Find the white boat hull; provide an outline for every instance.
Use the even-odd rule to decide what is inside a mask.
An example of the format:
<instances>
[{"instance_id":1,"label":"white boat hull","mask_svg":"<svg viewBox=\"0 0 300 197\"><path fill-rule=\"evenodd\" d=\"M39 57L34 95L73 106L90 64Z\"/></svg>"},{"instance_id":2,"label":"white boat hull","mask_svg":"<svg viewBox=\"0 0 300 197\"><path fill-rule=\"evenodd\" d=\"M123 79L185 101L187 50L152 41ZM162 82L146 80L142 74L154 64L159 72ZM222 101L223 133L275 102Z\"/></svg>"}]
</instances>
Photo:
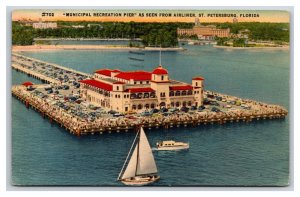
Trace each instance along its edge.
<instances>
[{"instance_id":1,"label":"white boat hull","mask_svg":"<svg viewBox=\"0 0 300 197\"><path fill-rule=\"evenodd\" d=\"M129 186L139 186L148 185L153 183L159 180L160 178L160 176L154 176L156 177L150 176L148 177L135 177L132 179L128 178L130 179L125 179L121 180L122 183Z\"/></svg>"},{"instance_id":2,"label":"white boat hull","mask_svg":"<svg viewBox=\"0 0 300 197\"><path fill-rule=\"evenodd\" d=\"M189 149L189 144L182 146L165 147L157 147L156 151L157 150L159 151L163 151L178 150L185 150Z\"/></svg>"}]
</instances>

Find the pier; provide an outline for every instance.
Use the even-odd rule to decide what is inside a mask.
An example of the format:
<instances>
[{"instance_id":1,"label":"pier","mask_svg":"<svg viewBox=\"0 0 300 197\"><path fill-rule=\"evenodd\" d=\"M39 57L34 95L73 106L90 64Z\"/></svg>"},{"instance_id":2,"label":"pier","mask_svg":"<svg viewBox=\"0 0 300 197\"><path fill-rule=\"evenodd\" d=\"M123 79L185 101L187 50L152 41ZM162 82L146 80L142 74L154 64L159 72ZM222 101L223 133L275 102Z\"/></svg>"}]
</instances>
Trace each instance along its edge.
<instances>
[{"instance_id":1,"label":"pier","mask_svg":"<svg viewBox=\"0 0 300 197\"><path fill-rule=\"evenodd\" d=\"M60 90L63 97L59 98L54 95L47 94L43 90L48 84L32 85L34 89L40 91L29 91L25 85L14 85L12 88L12 95L23 103L28 109L32 109L40 113L43 118L47 118L52 123L60 126L70 133L78 136L92 134L99 134L115 132L126 132L130 130L134 130L141 126L151 129L158 128L162 128L166 129L180 127L195 127L200 125L221 124L229 124L237 122L242 122L247 123L260 120L283 119L288 114L287 110L280 106L268 104L246 99L240 99L252 109L241 109L237 107L233 110L224 109L220 112L216 112L205 110L201 112L193 111L186 113L181 112L164 116L160 114L156 116L141 116L137 114L120 117L114 117L106 112L101 112L80 104L69 103L63 99L67 92ZM25 73L30 76L38 79L55 87L63 82L45 71L41 72L40 68L48 64L49 69L55 68L78 81L81 78L89 78L88 74L73 70L62 66L41 61L14 53L13 56L12 68ZM229 99L238 98L228 95L223 95L206 91L205 94L208 95L215 94ZM76 115L77 111L86 111L85 115ZM99 115L95 117L88 115L97 112ZM68 93L76 90L72 85ZM80 105L80 110L76 109Z\"/></svg>"},{"instance_id":2,"label":"pier","mask_svg":"<svg viewBox=\"0 0 300 197\"><path fill-rule=\"evenodd\" d=\"M287 111L270 112L272 113L251 114L236 116L224 113L219 115L215 114L211 116L204 116L200 115L196 116L189 115L175 118L158 118L154 119L148 118L141 118L137 121L131 121L128 119L123 121L121 120L126 118L119 118L119 121L111 121L107 118L103 118L103 120L91 122L71 115L66 111L55 106L51 105L44 100L34 97L27 93L19 86L14 86L12 90L12 95L22 102L27 108L31 108L40 113L43 118L47 118L51 123L56 122L60 126L64 128L72 134L79 136L81 135L94 134L98 133L101 134L105 132L109 133L133 130L141 126L148 128L163 128L167 129L175 127L189 126L196 127L194 126L213 124L220 124L240 122L248 123L254 121L260 120L283 119L287 115Z\"/></svg>"},{"instance_id":3,"label":"pier","mask_svg":"<svg viewBox=\"0 0 300 197\"><path fill-rule=\"evenodd\" d=\"M90 77L90 75L86 73L85 73L69 68L59 65L47 62L33 58L21 55L22 54L14 53L13 51L12 56L12 68L19 70L33 77L40 77L41 79L47 77L44 75L40 74L36 72L32 72L29 70L33 67L32 64L34 62L40 65L44 65L42 66L48 65L52 67L73 73L81 76ZM54 83L57 82L52 80Z\"/></svg>"}]
</instances>

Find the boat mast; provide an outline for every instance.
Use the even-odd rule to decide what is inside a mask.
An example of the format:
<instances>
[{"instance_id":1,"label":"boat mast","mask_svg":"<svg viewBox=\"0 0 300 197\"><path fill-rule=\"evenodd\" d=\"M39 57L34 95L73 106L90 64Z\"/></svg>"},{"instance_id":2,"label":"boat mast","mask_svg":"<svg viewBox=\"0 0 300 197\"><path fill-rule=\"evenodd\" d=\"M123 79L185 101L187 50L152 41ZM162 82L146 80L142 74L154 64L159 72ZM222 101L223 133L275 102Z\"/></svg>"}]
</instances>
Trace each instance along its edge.
<instances>
[{"instance_id":1,"label":"boat mast","mask_svg":"<svg viewBox=\"0 0 300 197\"><path fill-rule=\"evenodd\" d=\"M129 152L124 163L122 168L120 172L117 180L122 180L120 178L124 172L124 169L126 165L130 155L132 152L132 150L135 144L137 138L139 134L139 133L138 131L137 135L136 135L134 140L132 144Z\"/></svg>"}]
</instances>

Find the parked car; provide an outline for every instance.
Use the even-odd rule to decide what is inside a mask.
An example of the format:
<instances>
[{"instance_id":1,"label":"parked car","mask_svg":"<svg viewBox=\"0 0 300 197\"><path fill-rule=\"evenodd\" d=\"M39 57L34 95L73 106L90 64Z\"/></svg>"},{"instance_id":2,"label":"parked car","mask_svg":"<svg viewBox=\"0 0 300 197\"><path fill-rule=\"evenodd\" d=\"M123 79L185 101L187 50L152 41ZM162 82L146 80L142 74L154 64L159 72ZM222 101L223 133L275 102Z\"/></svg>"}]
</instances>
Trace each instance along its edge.
<instances>
[{"instance_id":1,"label":"parked car","mask_svg":"<svg viewBox=\"0 0 300 197\"><path fill-rule=\"evenodd\" d=\"M159 110L163 113L168 112L168 109L164 107Z\"/></svg>"},{"instance_id":2,"label":"parked car","mask_svg":"<svg viewBox=\"0 0 300 197\"><path fill-rule=\"evenodd\" d=\"M67 85L63 85L63 89L66 90L70 89L69 88L69 86Z\"/></svg>"},{"instance_id":3,"label":"parked car","mask_svg":"<svg viewBox=\"0 0 300 197\"><path fill-rule=\"evenodd\" d=\"M203 101L204 106L205 105L209 105L210 103L210 99L209 101L206 97Z\"/></svg>"},{"instance_id":4,"label":"parked car","mask_svg":"<svg viewBox=\"0 0 300 197\"><path fill-rule=\"evenodd\" d=\"M50 86L48 86L44 88L46 90L44 91L52 90L52 87Z\"/></svg>"},{"instance_id":5,"label":"parked car","mask_svg":"<svg viewBox=\"0 0 300 197\"><path fill-rule=\"evenodd\" d=\"M207 94L208 99L209 98L213 98L212 99L216 97L212 94Z\"/></svg>"},{"instance_id":6,"label":"parked car","mask_svg":"<svg viewBox=\"0 0 300 197\"><path fill-rule=\"evenodd\" d=\"M198 109L198 111L203 111L205 108L205 106L201 105L203 106L199 106Z\"/></svg>"},{"instance_id":7,"label":"parked car","mask_svg":"<svg viewBox=\"0 0 300 197\"><path fill-rule=\"evenodd\" d=\"M189 110L189 108L183 106L180 111L187 113Z\"/></svg>"},{"instance_id":8,"label":"parked car","mask_svg":"<svg viewBox=\"0 0 300 197\"><path fill-rule=\"evenodd\" d=\"M218 96L216 98L217 101L222 101L222 97Z\"/></svg>"},{"instance_id":9,"label":"parked car","mask_svg":"<svg viewBox=\"0 0 300 197\"><path fill-rule=\"evenodd\" d=\"M216 107L212 107L211 111L214 112L220 112L220 109Z\"/></svg>"},{"instance_id":10,"label":"parked car","mask_svg":"<svg viewBox=\"0 0 300 197\"><path fill-rule=\"evenodd\" d=\"M108 113L113 115L114 114L119 113L117 111L111 110L109 111L108 112Z\"/></svg>"},{"instance_id":11,"label":"parked car","mask_svg":"<svg viewBox=\"0 0 300 197\"><path fill-rule=\"evenodd\" d=\"M145 111L140 114L143 116L150 116L152 114L150 112L146 111Z\"/></svg>"},{"instance_id":12,"label":"parked car","mask_svg":"<svg viewBox=\"0 0 300 197\"><path fill-rule=\"evenodd\" d=\"M112 117L118 117L123 116L125 115L120 113L116 113L112 115L114 116Z\"/></svg>"},{"instance_id":13,"label":"parked car","mask_svg":"<svg viewBox=\"0 0 300 197\"><path fill-rule=\"evenodd\" d=\"M32 91L36 89L31 86L30 85L27 89L27 91Z\"/></svg>"},{"instance_id":14,"label":"parked car","mask_svg":"<svg viewBox=\"0 0 300 197\"><path fill-rule=\"evenodd\" d=\"M151 114L158 113L159 111L159 110L155 108L150 111Z\"/></svg>"},{"instance_id":15,"label":"parked car","mask_svg":"<svg viewBox=\"0 0 300 197\"><path fill-rule=\"evenodd\" d=\"M216 101L210 101L210 104L216 106L220 106L220 104Z\"/></svg>"},{"instance_id":16,"label":"parked car","mask_svg":"<svg viewBox=\"0 0 300 197\"><path fill-rule=\"evenodd\" d=\"M192 110L197 110L197 107L195 106L193 106L189 109Z\"/></svg>"}]
</instances>

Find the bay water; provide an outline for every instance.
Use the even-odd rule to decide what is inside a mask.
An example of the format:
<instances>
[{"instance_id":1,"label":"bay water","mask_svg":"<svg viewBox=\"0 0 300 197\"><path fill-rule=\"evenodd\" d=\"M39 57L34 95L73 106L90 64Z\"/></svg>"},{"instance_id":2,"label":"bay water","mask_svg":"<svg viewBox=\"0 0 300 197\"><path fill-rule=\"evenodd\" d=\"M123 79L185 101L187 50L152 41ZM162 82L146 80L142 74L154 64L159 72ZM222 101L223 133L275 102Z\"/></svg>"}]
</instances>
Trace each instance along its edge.
<instances>
[{"instance_id":1,"label":"bay water","mask_svg":"<svg viewBox=\"0 0 300 197\"><path fill-rule=\"evenodd\" d=\"M153 152L161 178L154 186L283 186L289 184L289 114L285 119L257 121L249 123L229 123L222 125L204 125L196 127L183 127L168 129L146 129L146 134L151 146L155 146L158 141L171 139L190 143L190 150L183 151ZM116 180L135 136L133 132L116 133L76 137L67 132L57 124L52 124L33 109L27 109L24 104L12 97L12 184L17 185L51 185L70 186L74 185L87 186L123 186ZM169 78L191 83L191 78L197 76L205 77L205 89L226 94L284 106L289 110L290 80L290 57L289 50L255 49L240 50L234 49L221 49L210 46L192 46L186 45L187 50L179 52L162 52L162 64L169 72ZM127 50L63 50L61 51L50 51L22 52L24 55L89 73L102 68L110 68L124 70L143 70L152 71L159 63L159 52L152 52L148 51L143 55L131 53ZM40 82L22 73L12 70L12 84L20 84L25 81ZM134 61L129 57L142 59L145 61Z\"/></svg>"}]
</instances>

